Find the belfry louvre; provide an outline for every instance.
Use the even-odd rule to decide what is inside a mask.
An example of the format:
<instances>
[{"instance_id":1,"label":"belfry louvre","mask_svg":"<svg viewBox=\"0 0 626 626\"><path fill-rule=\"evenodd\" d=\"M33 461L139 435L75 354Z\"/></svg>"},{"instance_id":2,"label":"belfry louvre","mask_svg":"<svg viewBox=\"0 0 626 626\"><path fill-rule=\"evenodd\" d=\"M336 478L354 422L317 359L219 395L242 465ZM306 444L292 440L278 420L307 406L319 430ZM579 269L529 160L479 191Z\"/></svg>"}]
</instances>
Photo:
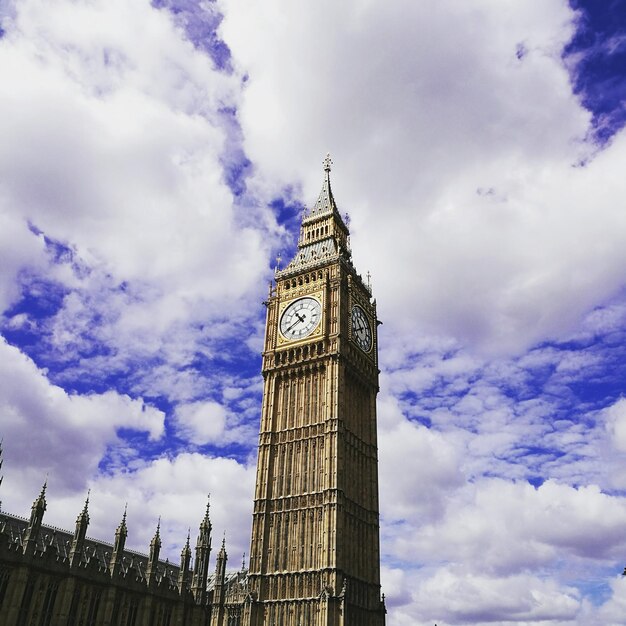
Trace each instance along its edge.
<instances>
[{"instance_id":1,"label":"belfry louvre","mask_svg":"<svg viewBox=\"0 0 626 626\"><path fill-rule=\"evenodd\" d=\"M380 588L379 524L376 401L378 389L378 321L371 289L352 265L348 228L337 207L330 185L331 160L326 156L322 189L314 206L303 216L296 254L284 269L277 268L266 303L267 313L262 368L264 381L249 567L228 573L226 547L223 542L210 576L211 530L209 506L201 523L193 563L189 536L182 550L179 567L159 559L161 543L158 525L147 556L124 549L127 532L125 513L111 545L87 538L88 500L78 517L74 534L44 525L45 487L33 505L29 520L0 512L0 622L5 626L41 625L202 626L384 626L386 611Z\"/></svg>"}]
</instances>

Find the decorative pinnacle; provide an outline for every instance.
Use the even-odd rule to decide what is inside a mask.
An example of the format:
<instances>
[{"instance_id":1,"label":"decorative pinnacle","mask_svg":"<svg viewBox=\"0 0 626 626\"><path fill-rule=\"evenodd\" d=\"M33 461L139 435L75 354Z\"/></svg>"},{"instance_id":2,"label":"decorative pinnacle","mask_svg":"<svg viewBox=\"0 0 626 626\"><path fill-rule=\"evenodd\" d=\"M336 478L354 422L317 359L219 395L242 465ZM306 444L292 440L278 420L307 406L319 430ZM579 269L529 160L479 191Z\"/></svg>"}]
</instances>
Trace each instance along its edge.
<instances>
[{"instance_id":1,"label":"decorative pinnacle","mask_svg":"<svg viewBox=\"0 0 626 626\"><path fill-rule=\"evenodd\" d=\"M47 486L47 474L46 479L43 485L40 493L33 503L33 510L36 509L43 511L47 508L45 495Z\"/></svg>"},{"instance_id":2,"label":"decorative pinnacle","mask_svg":"<svg viewBox=\"0 0 626 626\"><path fill-rule=\"evenodd\" d=\"M88 509L90 493L90 489L89 488L87 495L83 508L77 519L77 523L89 523L89 516Z\"/></svg>"},{"instance_id":3,"label":"decorative pinnacle","mask_svg":"<svg viewBox=\"0 0 626 626\"><path fill-rule=\"evenodd\" d=\"M328 173L331 171L332 161L329 153L328 152L323 162L324 167L324 171Z\"/></svg>"},{"instance_id":4,"label":"decorative pinnacle","mask_svg":"<svg viewBox=\"0 0 626 626\"><path fill-rule=\"evenodd\" d=\"M186 555L190 558L191 558L190 537L190 529L189 527L186 542L181 552L181 556L185 556Z\"/></svg>"}]
</instances>

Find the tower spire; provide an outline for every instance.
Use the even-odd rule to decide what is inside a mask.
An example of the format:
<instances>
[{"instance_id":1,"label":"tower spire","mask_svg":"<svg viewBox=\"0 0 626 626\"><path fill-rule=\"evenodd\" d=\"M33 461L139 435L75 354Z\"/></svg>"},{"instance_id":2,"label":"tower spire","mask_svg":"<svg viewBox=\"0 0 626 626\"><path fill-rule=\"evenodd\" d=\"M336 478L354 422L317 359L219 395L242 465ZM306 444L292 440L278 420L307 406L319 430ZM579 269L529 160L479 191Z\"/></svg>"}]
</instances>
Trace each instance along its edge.
<instances>
[{"instance_id":1,"label":"tower spire","mask_svg":"<svg viewBox=\"0 0 626 626\"><path fill-rule=\"evenodd\" d=\"M87 529L89 522L88 506L89 502L90 491L89 489L87 495L82 512L77 516L75 531L69 556L70 566L73 567L79 564L81 560Z\"/></svg>"},{"instance_id":2,"label":"tower spire","mask_svg":"<svg viewBox=\"0 0 626 626\"><path fill-rule=\"evenodd\" d=\"M43 516L47 508L45 495L47 487L47 476L39 495L35 500L31 508L31 513L28 527L26 529L23 541L23 550L24 554L34 551L42 524Z\"/></svg>"},{"instance_id":3,"label":"tower spire","mask_svg":"<svg viewBox=\"0 0 626 626\"><path fill-rule=\"evenodd\" d=\"M150 544L149 558L146 573L146 577L148 585L152 584L156 580L157 567L161 546L162 544L160 536L160 525L161 517L159 516L155 534Z\"/></svg>"},{"instance_id":4,"label":"tower spire","mask_svg":"<svg viewBox=\"0 0 626 626\"><path fill-rule=\"evenodd\" d=\"M226 595L224 586L226 575L227 553L226 554L225 543L226 533L224 532L221 548L216 559L216 568L214 578L213 605L213 611L211 617L211 626L221 626L224 622L224 615L225 611L224 604Z\"/></svg>"},{"instance_id":5,"label":"tower spire","mask_svg":"<svg viewBox=\"0 0 626 626\"><path fill-rule=\"evenodd\" d=\"M190 530L189 528L186 542L181 553L181 557L179 575L178 583L179 591L181 595L186 592L189 581L189 568L191 559L190 536Z\"/></svg>"},{"instance_id":6,"label":"tower spire","mask_svg":"<svg viewBox=\"0 0 626 626\"><path fill-rule=\"evenodd\" d=\"M297 273L306 267L307 269L329 264L340 259L351 263L351 257L348 228L340 213L333 195L330 179L330 174L332 163L331 157L328 153L323 162L324 178L321 190L316 202L308 213L303 217L296 255L284 269L277 268L275 273L276 279Z\"/></svg>"},{"instance_id":7,"label":"tower spire","mask_svg":"<svg viewBox=\"0 0 626 626\"><path fill-rule=\"evenodd\" d=\"M121 565L126 538L128 533L126 524L127 512L127 503L126 503L122 519L120 524L116 530L115 535L114 547L109 567L110 574L113 576L118 573Z\"/></svg>"},{"instance_id":8,"label":"tower spire","mask_svg":"<svg viewBox=\"0 0 626 626\"><path fill-rule=\"evenodd\" d=\"M209 560L211 549L211 532L212 528L209 515L210 509L210 494L208 495L206 510L205 515L200 525L195 551L195 559L192 583L191 589L197 602L202 602L206 593Z\"/></svg>"},{"instance_id":9,"label":"tower spire","mask_svg":"<svg viewBox=\"0 0 626 626\"><path fill-rule=\"evenodd\" d=\"M322 189L315 204L311 210L308 217L311 217L328 213L338 212L337 206L331 189L330 176L331 167L333 163L329 153L328 152L323 162L324 178Z\"/></svg>"}]
</instances>

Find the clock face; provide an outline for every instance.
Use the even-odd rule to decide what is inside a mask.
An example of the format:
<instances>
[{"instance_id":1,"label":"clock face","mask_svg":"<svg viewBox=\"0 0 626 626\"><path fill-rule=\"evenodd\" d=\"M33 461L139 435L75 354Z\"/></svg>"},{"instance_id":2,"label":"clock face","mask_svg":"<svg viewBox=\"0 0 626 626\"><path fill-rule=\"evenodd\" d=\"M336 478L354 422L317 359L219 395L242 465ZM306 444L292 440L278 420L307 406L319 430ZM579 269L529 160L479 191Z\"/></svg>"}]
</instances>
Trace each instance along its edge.
<instances>
[{"instance_id":1,"label":"clock face","mask_svg":"<svg viewBox=\"0 0 626 626\"><path fill-rule=\"evenodd\" d=\"M310 297L305 297L292 302L284 311L281 317L279 326L281 334L286 338L290 340L302 339L308 336L319 324L321 317L321 304L317 299Z\"/></svg>"},{"instance_id":2,"label":"clock face","mask_svg":"<svg viewBox=\"0 0 626 626\"><path fill-rule=\"evenodd\" d=\"M372 347L372 334L370 325L367 317L361 306L355 305L352 309L351 317L352 323L352 336L357 345L365 352L369 352Z\"/></svg>"}]
</instances>

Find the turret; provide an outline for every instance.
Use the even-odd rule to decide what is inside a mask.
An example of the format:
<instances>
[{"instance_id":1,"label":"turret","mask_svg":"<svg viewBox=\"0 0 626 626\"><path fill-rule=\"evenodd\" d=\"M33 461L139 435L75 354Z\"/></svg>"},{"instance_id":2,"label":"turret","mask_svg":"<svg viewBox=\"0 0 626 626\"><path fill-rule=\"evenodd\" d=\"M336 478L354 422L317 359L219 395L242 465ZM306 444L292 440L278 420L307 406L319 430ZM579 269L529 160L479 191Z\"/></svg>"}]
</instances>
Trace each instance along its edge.
<instances>
[{"instance_id":1,"label":"turret","mask_svg":"<svg viewBox=\"0 0 626 626\"><path fill-rule=\"evenodd\" d=\"M216 562L215 579L214 589L212 603L211 626L223 626L224 622L224 612L225 590L224 588L226 573L227 554L225 548L225 537L224 535L221 548L218 554Z\"/></svg>"},{"instance_id":2,"label":"turret","mask_svg":"<svg viewBox=\"0 0 626 626\"><path fill-rule=\"evenodd\" d=\"M223 587L225 579L227 558L227 554L225 548L225 537L224 535L220 550L218 554L216 562L215 583L216 589L219 587Z\"/></svg>"},{"instance_id":3,"label":"turret","mask_svg":"<svg viewBox=\"0 0 626 626\"><path fill-rule=\"evenodd\" d=\"M212 528L209 516L210 504L208 500L205 515L200 525L198 537L195 550L195 559L192 584L192 591L197 603L202 603L205 597L207 581L209 560L211 548L211 530Z\"/></svg>"},{"instance_id":4,"label":"turret","mask_svg":"<svg viewBox=\"0 0 626 626\"><path fill-rule=\"evenodd\" d=\"M77 518L75 531L69 556L70 567L76 567L81 561L86 534L89 521L88 507L89 501L89 491L86 500L83 509Z\"/></svg>"},{"instance_id":5,"label":"turret","mask_svg":"<svg viewBox=\"0 0 626 626\"><path fill-rule=\"evenodd\" d=\"M160 516L159 519L155 534L150 544L149 558L146 573L147 584L150 585L155 581L156 577L157 567L160 550L162 544L160 536Z\"/></svg>"},{"instance_id":6,"label":"turret","mask_svg":"<svg viewBox=\"0 0 626 626\"><path fill-rule=\"evenodd\" d=\"M45 496L47 485L47 480L46 480L39 495L35 500L31 508L31 513L29 523L24 535L23 542L23 550L24 554L34 552L41 527L44 513L47 507Z\"/></svg>"},{"instance_id":7,"label":"turret","mask_svg":"<svg viewBox=\"0 0 626 626\"><path fill-rule=\"evenodd\" d=\"M189 584L189 577L190 573L189 569L191 560L190 535L190 530L189 530L185 546L181 552L180 568L178 582L179 592L181 595L185 593Z\"/></svg>"},{"instance_id":8,"label":"turret","mask_svg":"<svg viewBox=\"0 0 626 626\"><path fill-rule=\"evenodd\" d=\"M126 504L124 511L122 520L115 533L115 538L113 551L109 567L109 571L112 577L119 573L120 568L127 535L126 517L127 515L127 506Z\"/></svg>"}]
</instances>

